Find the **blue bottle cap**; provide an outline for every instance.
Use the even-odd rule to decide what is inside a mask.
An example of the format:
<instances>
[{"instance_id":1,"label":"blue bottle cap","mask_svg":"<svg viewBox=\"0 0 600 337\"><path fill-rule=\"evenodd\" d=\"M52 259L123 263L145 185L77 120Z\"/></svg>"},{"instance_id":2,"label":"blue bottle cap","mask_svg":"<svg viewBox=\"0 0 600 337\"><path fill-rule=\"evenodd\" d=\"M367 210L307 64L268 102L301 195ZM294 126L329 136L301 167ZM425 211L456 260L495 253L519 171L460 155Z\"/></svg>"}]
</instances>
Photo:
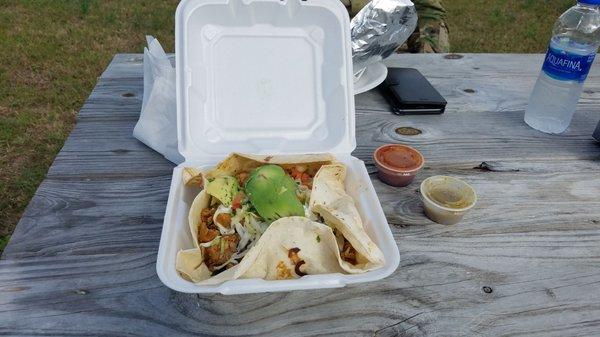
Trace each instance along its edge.
<instances>
[{"instance_id":1,"label":"blue bottle cap","mask_svg":"<svg viewBox=\"0 0 600 337\"><path fill-rule=\"evenodd\" d=\"M600 5L600 0L578 0L579 3L595 5Z\"/></svg>"}]
</instances>

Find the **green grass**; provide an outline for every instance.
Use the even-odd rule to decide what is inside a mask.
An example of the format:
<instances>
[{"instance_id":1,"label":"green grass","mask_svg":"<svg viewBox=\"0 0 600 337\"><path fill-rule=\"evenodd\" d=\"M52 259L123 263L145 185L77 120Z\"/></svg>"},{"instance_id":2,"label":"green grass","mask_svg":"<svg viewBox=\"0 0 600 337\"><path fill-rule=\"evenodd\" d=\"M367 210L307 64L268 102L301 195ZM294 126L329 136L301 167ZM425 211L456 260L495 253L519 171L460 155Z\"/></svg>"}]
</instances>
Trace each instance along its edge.
<instances>
[{"instance_id":1,"label":"green grass","mask_svg":"<svg viewBox=\"0 0 600 337\"><path fill-rule=\"evenodd\" d=\"M84 0L18 0L12 1L0 1L0 252L26 206L73 126L77 112L94 86L97 78L115 54L121 52L141 52L145 41L144 34L151 34L159 38L168 50L172 50L174 29L173 16L178 0L160 1L131 0L123 1Z\"/></svg>"},{"instance_id":2,"label":"green grass","mask_svg":"<svg viewBox=\"0 0 600 337\"><path fill-rule=\"evenodd\" d=\"M142 52L145 40L144 35L151 34L159 39L167 51L173 51L174 22L173 17L178 0L147 1L143 0L111 1L99 0L24 0L0 1L0 252L5 245L15 225L74 124L76 114L95 84L96 79L115 54L121 52ZM545 50L553 22L560 13L573 4L574 0L446 0L451 38L451 51L459 52L541 52Z\"/></svg>"},{"instance_id":3,"label":"green grass","mask_svg":"<svg viewBox=\"0 0 600 337\"><path fill-rule=\"evenodd\" d=\"M538 53L545 52L551 33L553 25L560 14L570 7L575 4L576 0L445 0L444 4L448 12L448 19L450 31L451 51L455 52L494 53L506 52L515 53Z\"/></svg>"},{"instance_id":4,"label":"green grass","mask_svg":"<svg viewBox=\"0 0 600 337\"><path fill-rule=\"evenodd\" d=\"M10 235L6 235L1 237L0 238L0 252L3 251L7 244L10 238Z\"/></svg>"}]
</instances>

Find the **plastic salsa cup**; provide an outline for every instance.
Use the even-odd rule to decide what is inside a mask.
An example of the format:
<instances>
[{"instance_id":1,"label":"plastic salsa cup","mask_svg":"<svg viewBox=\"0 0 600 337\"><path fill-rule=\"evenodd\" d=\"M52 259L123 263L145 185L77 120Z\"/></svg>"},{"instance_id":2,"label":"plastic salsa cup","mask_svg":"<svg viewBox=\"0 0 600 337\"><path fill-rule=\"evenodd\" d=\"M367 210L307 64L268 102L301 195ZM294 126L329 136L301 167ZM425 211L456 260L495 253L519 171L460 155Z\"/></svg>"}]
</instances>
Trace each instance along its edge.
<instances>
[{"instance_id":1,"label":"plastic salsa cup","mask_svg":"<svg viewBox=\"0 0 600 337\"><path fill-rule=\"evenodd\" d=\"M467 183L457 178L446 176L433 176L424 180L421 184L420 191L424 205L425 214L433 221L445 225L452 225L461 221L465 213L469 210L476 204L477 198L475 190Z\"/></svg>"},{"instance_id":2,"label":"plastic salsa cup","mask_svg":"<svg viewBox=\"0 0 600 337\"><path fill-rule=\"evenodd\" d=\"M419 151L409 146L398 144L388 144L380 147L375 151L373 156L378 172L378 176L383 182L392 186L402 187L410 184L414 179L417 173L424 166L424 158Z\"/></svg>"}]
</instances>

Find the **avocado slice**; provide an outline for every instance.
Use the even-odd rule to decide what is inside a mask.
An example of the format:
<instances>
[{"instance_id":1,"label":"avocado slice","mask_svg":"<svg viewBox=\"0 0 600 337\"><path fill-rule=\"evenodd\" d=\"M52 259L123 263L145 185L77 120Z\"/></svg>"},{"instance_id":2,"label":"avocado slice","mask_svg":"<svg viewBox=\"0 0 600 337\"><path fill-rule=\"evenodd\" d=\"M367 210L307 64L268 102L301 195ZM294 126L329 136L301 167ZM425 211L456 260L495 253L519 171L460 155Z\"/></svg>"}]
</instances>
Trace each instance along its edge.
<instances>
[{"instance_id":1,"label":"avocado slice","mask_svg":"<svg viewBox=\"0 0 600 337\"><path fill-rule=\"evenodd\" d=\"M211 181L209 181L206 187L206 192L220 201L223 205L228 207L231 206L233 198L239 191L239 187L237 179L233 177L229 176L225 176L219 177Z\"/></svg>"},{"instance_id":2,"label":"avocado slice","mask_svg":"<svg viewBox=\"0 0 600 337\"><path fill-rule=\"evenodd\" d=\"M302 216L305 214L303 206L296 194L297 185L285 172L280 166L276 165L268 164L255 169L251 174L245 186L246 193L250 201L260 216L269 222L271 222L283 217L294 216Z\"/></svg>"}]
</instances>

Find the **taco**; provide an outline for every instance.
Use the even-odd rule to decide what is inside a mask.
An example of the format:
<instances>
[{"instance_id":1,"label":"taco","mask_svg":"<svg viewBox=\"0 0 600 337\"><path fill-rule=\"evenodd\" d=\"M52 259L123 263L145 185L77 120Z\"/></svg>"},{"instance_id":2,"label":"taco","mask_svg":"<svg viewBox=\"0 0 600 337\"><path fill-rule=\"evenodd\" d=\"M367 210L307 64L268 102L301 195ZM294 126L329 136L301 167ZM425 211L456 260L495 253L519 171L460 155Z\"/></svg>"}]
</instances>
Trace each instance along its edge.
<instances>
[{"instance_id":1,"label":"taco","mask_svg":"<svg viewBox=\"0 0 600 337\"><path fill-rule=\"evenodd\" d=\"M204 188L194 200L190 208L188 221L195 247L178 253L175 267L184 278L200 284L218 284L228 280L241 278L288 279L301 277L308 274L339 273L360 273L383 266L384 258L382 253L365 232L362 221L353 200L344 190L346 167L328 155L280 156L259 156L232 154L212 170L185 177L186 181L200 182Z\"/></svg>"}]
</instances>

